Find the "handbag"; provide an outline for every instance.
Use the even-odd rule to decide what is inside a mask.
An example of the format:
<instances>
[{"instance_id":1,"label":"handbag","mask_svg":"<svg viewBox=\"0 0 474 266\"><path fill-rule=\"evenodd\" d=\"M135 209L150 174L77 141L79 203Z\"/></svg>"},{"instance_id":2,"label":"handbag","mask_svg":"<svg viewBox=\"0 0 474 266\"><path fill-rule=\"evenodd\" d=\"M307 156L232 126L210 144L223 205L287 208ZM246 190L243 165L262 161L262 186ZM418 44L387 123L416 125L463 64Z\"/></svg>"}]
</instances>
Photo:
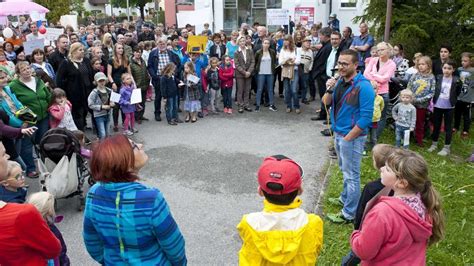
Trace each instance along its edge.
<instances>
[{"instance_id":1,"label":"handbag","mask_svg":"<svg viewBox=\"0 0 474 266\"><path fill-rule=\"evenodd\" d=\"M287 78L291 80L294 78L294 65L291 65L287 66L282 66L281 80L282 79Z\"/></svg>"},{"instance_id":2,"label":"handbag","mask_svg":"<svg viewBox=\"0 0 474 266\"><path fill-rule=\"evenodd\" d=\"M24 122L28 123L33 125L37 123L37 116L29 107L23 106L23 107L16 111L15 114L16 117Z\"/></svg>"}]
</instances>

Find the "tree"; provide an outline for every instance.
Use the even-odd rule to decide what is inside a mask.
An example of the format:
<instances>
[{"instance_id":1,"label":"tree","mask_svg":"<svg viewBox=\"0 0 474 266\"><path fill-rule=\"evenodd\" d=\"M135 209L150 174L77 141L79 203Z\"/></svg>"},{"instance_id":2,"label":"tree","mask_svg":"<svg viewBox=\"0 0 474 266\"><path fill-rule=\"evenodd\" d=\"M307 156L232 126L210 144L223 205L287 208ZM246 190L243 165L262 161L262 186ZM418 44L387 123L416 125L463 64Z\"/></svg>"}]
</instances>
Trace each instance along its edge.
<instances>
[{"instance_id":1,"label":"tree","mask_svg":"<svg viewBox=\"0 0 474 266\"><path fill-rule=\"evenodd\" d=\"M51 22L55 23L59 21L59 20L62 15L69 14L70 10L70 0L37 0L33 1L49 9L51 11L46 14L46 18Z\"/></svg>"},{"instance_id":2,"label":"tree","mask_svg":"<svg viewBox=\"0 0 474 266\"><path fill-rule=\"evenodd\" d=\"M408 1L394 0L391 26L390 43L395 44L400 43L404 45L405 51L410 57L416 52L421 52L425 54L438 56L440 44L450 44L453 48L453 55L455 59L459 58L460 53L474 50L474 19L472 15L474 12L474 1L470 0L445 0L441 1L425 0ZM371 31L378 40L382 38L385 24L386 0L371 0L364 12L364 14L353 19L357 22L366 21L372 24Z\"/></svg>"},{"instance_id":3,"label":"tree","mask_svg":"<svg viewBox=\"0 0 474 266\"><path fill-rule=\"evenodd\" d=\"M78 16L83 16L83 14L86 10L84 6L84 1L82 0L70 0L71 2L71 11L77 12Z\"/></svg>"},{"instance_id":4,"label":"tree","mask_svg":"<svg viewBox=\"0 0 474 266\"><path fill-rule=\"evenodd\" d=\"M144 15L145 5L148 3L153 2L149 0L129 0L129 6L132 7L138 7L140 10L140 15L143 20L145 19ZM116 7L126 8L126 0L112 0L112 4L115 8Z\"/></svg>"}]
</instances>

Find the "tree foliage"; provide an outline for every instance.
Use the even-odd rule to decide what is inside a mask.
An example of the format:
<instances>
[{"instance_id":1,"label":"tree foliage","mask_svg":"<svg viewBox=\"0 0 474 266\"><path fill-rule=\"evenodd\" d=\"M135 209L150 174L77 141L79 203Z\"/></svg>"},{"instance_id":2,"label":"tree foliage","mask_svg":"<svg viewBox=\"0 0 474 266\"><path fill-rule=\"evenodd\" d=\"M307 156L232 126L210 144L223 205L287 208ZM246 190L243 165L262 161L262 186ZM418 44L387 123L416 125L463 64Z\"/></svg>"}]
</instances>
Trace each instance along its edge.
<instances>
[{"instance_id":1,"label":"tree foliage","mask_svg":"<svg viewBox=\"0 0 474 266\"><path fill-rule=\"evenodd\" d=\"M71 11L77 12L78 16L84 16L84 13L86 10L84 6L84 1L82 0L70 0L71 4Z\"/></svg>"},{"instance_id":2,"label":"tree foliage","mask_svg":"<svg viewBox=\"0 0 474 266\"><path fill-rule=\"evenodd\" d=\"M474 0L417 0L411 1L393 0L393 6L390 38L389 42L393 44L402 43L404 46L406 54L410 56L417 52L421 52L428 55L438 55L440 44L450 44L453 48L454 58L458 59L460 53L474 50ZM356 22L366 21L373 25L370 30L378 40L382 40L385 25L386 11L386 0L370 0L370 2L365 10L363 15L355 18Z\"/></svg>"},{"instance_id":3,"label":"tree foliage","mask_svg":"<svg viewBox=\"0 0 474 266\"><path fill-rule=\"evenodd\" d=\"M51 22L55 23L59 21L60 17L63 15L69 14L70 10L70 0L35 0L33 1L49 9L50 11L46 14L46 18Z\"/></svg>"}]
</instances>

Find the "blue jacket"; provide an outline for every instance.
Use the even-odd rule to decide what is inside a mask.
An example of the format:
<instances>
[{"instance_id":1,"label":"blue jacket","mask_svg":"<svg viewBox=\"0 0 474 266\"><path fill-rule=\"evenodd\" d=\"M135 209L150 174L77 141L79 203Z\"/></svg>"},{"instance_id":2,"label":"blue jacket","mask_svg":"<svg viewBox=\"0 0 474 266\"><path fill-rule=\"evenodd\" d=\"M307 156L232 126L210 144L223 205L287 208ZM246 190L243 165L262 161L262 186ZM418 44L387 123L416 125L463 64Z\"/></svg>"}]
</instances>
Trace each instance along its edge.
<instances>
[{"instance_id":1,"label":"blue jacket","mask_svg":"<svg viewBox=\"0 0 474 266\"><path fill-rule=\"evenodd\" d=\"M194 64L196 75L200 78L201 78L202 70L204 70L209 64L208 58L206 55L202 54L195 60ZM187 55L185 55L183 64L184 66L184 63L192 61L191 60L191 58Z\"/></svg>"},{"instance_id":2,"label":"blue jacket","mask_svg":"<svg viewBox=\"0 0 474 266\"><path fill-rule=\"evenodd\" d=\"M372 119L374 108L375 93L373 88L369 81L359 72L354 78L351 85L343 95L341 100L336 106L335 104L337 100L336 97L338 88L343 79L339 80L335 87L336 88L332 96L331 120L332 124L332 129L338 134L345 136L351 131L354 126L357 126L363 130L362 135L367 135L369 126L372 124ZM337 109L336 116L334 115Z\"/></svg>"},{"instance_id":3,"label":"blue jacket","mask_svg":"<svg viewBox=\"0 0 474 266\"><path fill-rule=\"evenodd\" d=\"M149 56L147 68L149 73L152 78L153 85L156 87L159 86L159 82L160 82L159 78L157 74L159 61L159 57L158 55L159 49L155 48L157 49L152 50L152 51ZM170 61L176 65L176 72L181 68L181 65L179 57L173 52L169 50L167 50L167 51ZM175 73L175 76L177 76L178 73Z\"/></svg>"},{"instance_id":4,"label":"blue jacket","mask_svg":"<svg viewBox=\"0 0 474 266\"><path fill-rule=\"evenodd\" d=\"M86 200L83 227L83 236L86 248L92 258L103 265L187 265L184 239L175 221L172 216L167 203L160 191L155 188L150 188L136 182L112 183L104 183L98 182L88 192Z\"/></svg>"},{"instance_id":5,"label":"blue jacket","mask_svg":"<svg viewBox=\"0 0 474 266\"><path fill-rule=\"evenodd\" d=\"M56 75L53 68L51 64L47 63L45 63L45 67L47 71L46 72L51 79L55 81ZM35 71L39 70L43 70L41 66L37 64L31 64L31 66Z\"/></svg>"},{"instance_id":6,"label":"blue jacket","mask_svg":"<svg viewBox=\"0 0 474 266\"><path fill-rule=\"evenodd\" d=\"M6 112L9 117L9 125L13 127L19 128L23 125L23 121L16 117L14 113L11 110L8 104L5 100L0 97L0 101L1 103L0 107ZM12 100L17 109L21 109L24 105L19 101L14 93L12 93L9 86L5 86L3 89L4 91Z\"/></svg>"}]
</instances>

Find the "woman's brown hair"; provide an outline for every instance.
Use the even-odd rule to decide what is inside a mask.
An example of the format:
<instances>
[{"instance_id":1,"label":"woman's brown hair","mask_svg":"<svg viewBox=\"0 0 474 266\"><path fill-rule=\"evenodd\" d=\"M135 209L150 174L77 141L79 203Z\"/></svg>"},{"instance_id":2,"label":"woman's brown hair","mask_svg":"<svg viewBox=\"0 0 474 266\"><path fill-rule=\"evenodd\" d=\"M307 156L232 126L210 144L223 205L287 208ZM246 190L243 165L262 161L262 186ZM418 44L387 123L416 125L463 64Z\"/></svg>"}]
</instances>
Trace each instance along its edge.
<instances>
[{"instance_id":1,"label":"woman's brown hair","mask_svg":"<svg viewBox=\"0 0 474 266\"><path fill-rule=\"evenodd\" d=\"M283 45L283 49L288 49L288 50L292 52L295 51L295 46L294 41L291 35L287 35L284 37L284 41L288 41L289 43L288 47L286 48Z\"/></svg>"},{"instance_id":2,"label":"woman's brown hair","mask_svg":"<svg viewBox=\"0 0 474 266\"><path fill-rule=\"evenodd\" d=\"M95 180L101 182L109 182L113 183L124 182L132 182L138 179L138 177L133 169L135 162L135 160L133 148L128 138L123 135L119 134L103 139L93 150L93 154L91 162L91 173Z\"/></svg>"},{"instance_id":3,"label":"woman's brown hair","mask_svg":"<svg viewBox=\"0 0 474 266\"><path fill-rule=\"evenodd\" d=\"M162 72L162 75L171 77L174 73L176 69L176 65L174 63L170 62L171 63L168 63L165 67Z\"/></svg>"},{"instance_id":4,"label":"woman's brown hair","mask_svg":"<svg viewBox=\"0 0 474 266\"><path fill-rule=\"evenodd\" d=\"M35 59L34 58L35 55L42 55L43 57L43 62L46 62L46 58L45 53L43 49L37 48L38 49L34 49L31 55L31 59L32 63L36 63Z\"/></svg>"},{"instance_id":5,"label":"woman's brown hair","mask_svg":"<svg viewBox=\"0 0 474 266\"><path fill-rule=\"evenodd\" d=\"M403 179L407 181L409 190L415 193L420 193L422 201L426 207L426 211L432 224L432 234L429 240L430 245L435 243L444 238L445 228L445 220L443 212L441 208L441 197L434 187L428 173L428 165L424 158L415 152L402 149L396 149L387 159L386 165L395 173L397 179Z\"/></svg>"},{"instance_id":6,"label":"woman's brown hair","mask_svg":"<svg viewBox=\"0 0 474 266\"><path fill-rule=\"evenodd\" d=\"M117 68L121 66L126 67L128 67L129 63L128 57L125 54L125 49L121 57L121 63L119 60L117 52L116 52L119 45L121 45L124 49L124 45L118 43L116 44L115 44L113 52L113 64L114 68Z\"/></svg>"}]
</instances>

